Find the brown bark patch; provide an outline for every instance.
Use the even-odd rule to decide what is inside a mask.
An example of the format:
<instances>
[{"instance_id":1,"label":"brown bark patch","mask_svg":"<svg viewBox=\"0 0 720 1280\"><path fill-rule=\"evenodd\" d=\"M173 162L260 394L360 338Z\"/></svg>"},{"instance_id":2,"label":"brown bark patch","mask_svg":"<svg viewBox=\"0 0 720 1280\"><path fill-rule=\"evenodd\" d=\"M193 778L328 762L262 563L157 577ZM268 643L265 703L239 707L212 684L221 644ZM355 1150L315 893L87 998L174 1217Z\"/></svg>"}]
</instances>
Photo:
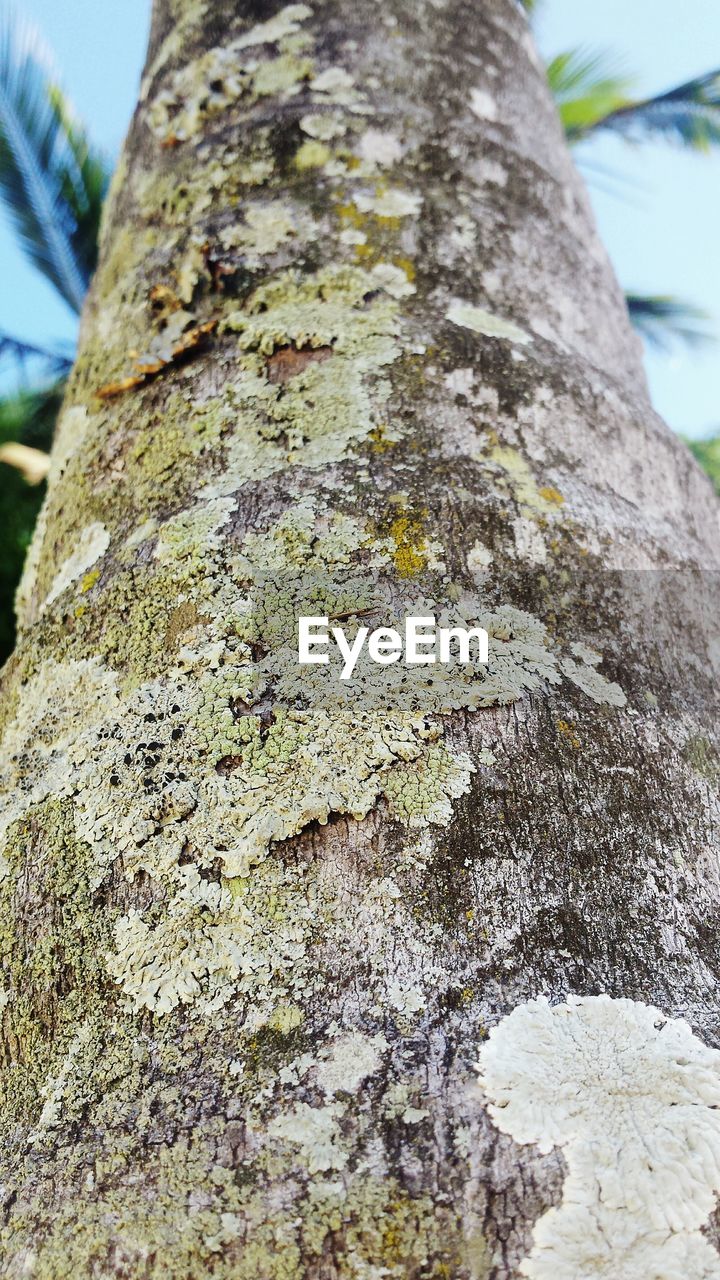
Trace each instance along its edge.
<instances>
[{"instance_id":1,"label":"brown bark patch","mask_svg":"<svg viewBox=\"0 0 720 1280\"><path fill-rule=\"evenodd\" d=\"M293 345L288 345L279 348L267 359L267 377L270 382L276 384L285 384L300 373L311 364L325 361L333 355L332 347L324 346L313 348L306 347L298 348Z\"/></svg>"},{"instance_id":2,"label":"brown bark patch","mask_svg":"<svg viewBox=\"0 0 720 1280\"><path fill-rule=\"evenodd\" d=\"M199 614L194 603L190 602L184 602L175 608L170 616L165 636L165 649L174 649L182 635L194 626L207 624L211 618Z\"/></svg>"}]
</instances>

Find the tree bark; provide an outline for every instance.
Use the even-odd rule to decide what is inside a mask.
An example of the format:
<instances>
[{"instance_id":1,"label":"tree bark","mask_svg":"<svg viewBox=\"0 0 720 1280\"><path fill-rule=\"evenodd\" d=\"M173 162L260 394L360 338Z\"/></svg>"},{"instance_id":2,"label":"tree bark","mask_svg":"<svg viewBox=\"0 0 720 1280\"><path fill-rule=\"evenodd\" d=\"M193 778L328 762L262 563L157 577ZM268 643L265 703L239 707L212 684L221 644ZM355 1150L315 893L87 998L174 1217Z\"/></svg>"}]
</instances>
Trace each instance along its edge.
<instances>
[{"instance_id":1,"label":"tree bark","mask_svg":"<svg viewBox=\"0 0 720 1280\"><path fill-rule=\"evenodd\" d=\"M278 9L262 0L156 0L146 75L104 223L101 254L53 456L51 482L19 596L20 642L3 678L3 769L7 790L0 869L2 1276L317 1279L544 1276L531 1257L538 1220L559 1204L577 1152L487 1109L505 1087L475 1072L481 1042L518 1006L603 993L689 1020L698 1041L718 1046L718 750L713 721L718 509L708 481L651 409L626 311L564 144L522 14L510 0L325 0ZM346 687L333 667L299 669L293 657L298 614L321 614L348 628L428 613L487 626L488 667L439 672L362 664ZM609 1244L594 1268L578 1257L575 1275L632 1275ZM679 1250L679 1271L645 1269L643 1275L682 1275L684 1236L670 1223L662 1246ZM550 1265L563 1272L574 1244L549 1244ZM691 1275L716 1275L705 1254ZM641 1215L638 1241L658 1229Z\"/></svg>"}]
</instances>

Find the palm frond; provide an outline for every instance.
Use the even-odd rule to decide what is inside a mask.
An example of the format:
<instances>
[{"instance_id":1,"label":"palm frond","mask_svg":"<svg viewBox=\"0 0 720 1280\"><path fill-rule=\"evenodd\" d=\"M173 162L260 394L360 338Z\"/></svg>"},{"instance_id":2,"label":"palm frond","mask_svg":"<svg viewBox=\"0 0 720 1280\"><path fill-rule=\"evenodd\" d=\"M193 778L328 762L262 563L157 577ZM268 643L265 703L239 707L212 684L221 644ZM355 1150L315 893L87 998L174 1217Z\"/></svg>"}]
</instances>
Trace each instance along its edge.
<instances>
[{"instance_id":1,"label":"palm frond","mask_svg":"<svg viewBox=\"0 0 720 1280\"><path fill-rule=\"evenodd\" d=\"M685 441L701 466L706 472L712 481L716 490L720 496L720 433L700 440L685 437Z\"/></svg>"},{"instance_id":2,"label":"palm frond","mask_svg":"<svg viewBox=\"0 0 720 1280\"><path fill-rule=\"evenodd\" d=\"M631 140L642 137L654 137L672 142L700 151L706 151L720 144L720 70L715 70L651 98L628 101L614 108L585 129L585 133L599 129L613 130Z\"/></svg>"},{"instance_id":3,"label":"palm frond","mask_svg":"<svg viewBox=\"0 0 720 1280\"><path fill-rule=\"evenodd\" d=\"M569 141L578 141L628 102L629 78L612 65L607 54L576 48L556 56L547 66L547 78L556 103L565 133Z\"/></svg>"},{"instance_id":4,"label":"palm frond","mask_svg":"<svg viewBox=\"0 0 720 1280\"><path fill-rule=\"evenodd\" d=\"M637 332L652 346L665 352L680 342L691 347L714 342L714 337L707 327L710 317L706 311L687 302L669 295L642 295L626 292L626 301L631 321Z\"/></svg>"},{"instance_id":5,"label":"palm frond","mask_svg":"<svg viewBox=\"0 0 720 1280\"><path fill-rule=\"evenodd\" d=\"M62 352L45 348L10 335L0 330L0 362L6 357L10 357L16 364L24 368L29 362L38 362L45 368L47 372L59 376L66 374L72 366L72 358Z\"/></svg>"},{"instance_id":6,"label":"palm frond","mask_svg":"<svg viewBox=\"0 0 720 1280\"><path fill-rule=\"evenodd\" d=\"M69 111L55 87L55 77L36 33L6 10L0 12L0 194L6 203L27 256L42 271L76 313L81 308L92 268L92 255L85 249L89 227L96 215L98 177L97 158L91 152L80 126L69 131Z\"/></svg>"},{"instance_id":7,"label":"palm frond","mask_svg":"<svg viewBox=\"0 0 720 1280\"><path fill-rule=\"evenodd\" d=\"M63 195L76 225L71 237L73 247L88 280L96 267L101 215L111 176L111 167L106 157L91 145L85 128L77 119L62 89L55 83L49 86L50 103L67 146L67 155L59 169Z\"/></svg>"},{"instance_id":8,"label":"palm frond","mask_svg":"<svg viewBox=\"0 0 720 1280\"><path fill-rule=\"evenodd\" d=\"M14 645L15 629L13 602L45 489L44 483L30 485L16 466L8 465L7 453L0 463L0 498L3 514L2 541L0 545L0 664L8 657ZM48 453L62 396L62 381L45 386L23 391L0 399L0 448L7 442L16 442L27 448Z\"/></svg>"},{"instance_id":9,"label":"palm frond","mask_svg":"<svg viewBox=\"0 0 720 1280\"><path fill-rule=\"evenodd\" d=\"M0 399L0 443L15 442L48 452L51 448L56 420L61 406L66 380L61 377L50 382L14 392Z\"/></svg>"}]
</instances>

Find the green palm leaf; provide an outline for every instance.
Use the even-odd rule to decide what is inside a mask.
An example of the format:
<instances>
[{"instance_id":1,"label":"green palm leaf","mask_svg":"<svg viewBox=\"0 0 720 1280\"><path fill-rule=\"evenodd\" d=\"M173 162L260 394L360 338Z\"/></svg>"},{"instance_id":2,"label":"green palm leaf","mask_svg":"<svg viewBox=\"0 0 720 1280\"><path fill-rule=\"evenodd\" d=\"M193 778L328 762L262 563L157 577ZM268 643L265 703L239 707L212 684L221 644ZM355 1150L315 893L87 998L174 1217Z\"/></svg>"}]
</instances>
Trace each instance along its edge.
<instances>
[{"instance_id":1,"label":"green palm leaf","mask_svg":"<svg viewBox=\"0 0 720 1280\"><path fill-rule=\"evenodd\" d=\"M632 81L614 69L605 54L579 49L574 49L555 57L547 67L548 82L555 98L566 135L571 143L580 141L598 130L610 130L631 140L653 136L698 150L707 150L720 143L720 70L714 70L653 97L638 99L628 96Z\"/></svg>"},{"instance_id":2,"label":"green palm leaf","mask_svg":"<svg viewBox=\"0 0 720 1280\"><path fill-rule=\"evenodd\" d=\"M651 345L660 350L666 351L679 342L686 345L695 346L714 341L713 337L706 327L710 317L704 310L680 299L667 295L652 296L626 293L626 301L631 320L636 331Z\"/></svg>"},{"instance_id":3,"label":"green palm leaf","mask_svg":"<svg viewBox=\"0 0 720 1280\"><path fill-rule=\"evenodd\" d=\"M720 143L720 70L715 70L678 86L652 98L627 102L618 106L596 121L592 128L610 130L632 139L643 137L656 137L697 150L706 151Z\"/></svg>"},{"instance_id":4,"label":"green palm leaf","mask_svg":"<svg viewBox=\"0 0 720 1280\"><path fill-rule=\"evenodd\" d=\"M97 155L92 152L82 128L72 122L68 107L55 85L49 63L36 34L6 11L0 15L0 193L9 209L24 250L75 311L80 311L94 263L93 229L97 228L99 212L107 183L107 169Z\"/></svg>"},{"instance_id":5,"label":"green palm leaf","mask_svg":"<svg viewBox=\"0 0 720 1280\"><path fill-rule=\"evenodd\" d=\"M30 362L38 362L49 372L59 376L68 373L72 363L71 357L60 352L51 350L12 336L0 330L0 362L6 357L10 357L17 365L24 367Z\"/></svg>"},{"instance_id":6,"label":"green palm leaf","mask_svg":"<svg viewBox=\"0 0 720 1280\"><path fill-rule=\"evenodd\" d=\"M19 470L0 461L0 504L2 508L2 541L0 545L0 664L8 657L14 645L15 631L13 600L45 490L44 483L34 486L28 484ZM0 445L14 441L46 452L50 449L55 424L63 392L63 381L58 381L41 388L22 391L0 399Z\"/></svg>"},{"instance_id":7,"label":"green palm leaf","mask_svg":"<svg viewBox=\"0 0 720 1280\"><path fill-rule=\"evenodd\" d=\"M718 494L720 495L720 434L700 440L692 440L685 438L689 448L712 481Z\"/></svg>"},{"instance_id":8,"label":"green palm leaf","mask_svg":"<svg viewBox=\"0 0 720 1280\"><path fill-rule=\"evenodd\" d=\"M607 55L578 48L560 54L551 61L547 68L547 78L557 106L566 137L572 142L580 140L628 102L629 79L612 66Z\"/></svg>"},{"instance_id":9,"label":"green palm leaf","mask_svg":"<svg viewBox=\"0 0 720 1280\"><path fill-rule=\"evenodd\" d=\"M50 103L68 150L65 164L59 168L63 196L74 220L75 228L71 236L73 247L88 280L94 271L97 261L100 221L111 174L108 162L97 150L93 149L83 126L75 117L68 101L57 83L49 87Z\"/></svg>"}]
</instances>

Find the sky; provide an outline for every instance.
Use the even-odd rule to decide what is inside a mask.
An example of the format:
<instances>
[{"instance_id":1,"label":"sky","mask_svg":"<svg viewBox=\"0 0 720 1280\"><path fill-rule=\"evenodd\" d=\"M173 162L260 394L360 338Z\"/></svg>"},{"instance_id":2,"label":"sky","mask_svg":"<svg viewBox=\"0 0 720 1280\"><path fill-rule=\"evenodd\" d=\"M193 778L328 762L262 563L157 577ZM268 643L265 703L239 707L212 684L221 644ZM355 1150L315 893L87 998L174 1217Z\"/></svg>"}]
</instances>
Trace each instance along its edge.
<instances>
[{"instance_id":1,"label":"sky","mask_svg":"<svg viewBox=\"0 0 720 1280\"><path fill-rule=\"evenodd\" d=\"M662 144L631 146L607 136L575 152L588 185L600 232L622 284L628 291L678 295L708 310L719 345L668 354L647 353L646 362L653 403L674 429L697 437L720 427L720 255L716 228L720 175L720 151L709 156L686 154ZM613 52L622 70L635 75L638 94L656 93L720 65L720 2L713 0L601 0L541 0L534 28L544 57L576 46ZM116 157L135 102L149 25L150 0L22 0L22 12L40 28L61 69L63 85L98 145ZM37 343L73 342L77 325L65 305L19 254L4 215L0 212L0 328Z\"/></svg>"}]
</instances>

